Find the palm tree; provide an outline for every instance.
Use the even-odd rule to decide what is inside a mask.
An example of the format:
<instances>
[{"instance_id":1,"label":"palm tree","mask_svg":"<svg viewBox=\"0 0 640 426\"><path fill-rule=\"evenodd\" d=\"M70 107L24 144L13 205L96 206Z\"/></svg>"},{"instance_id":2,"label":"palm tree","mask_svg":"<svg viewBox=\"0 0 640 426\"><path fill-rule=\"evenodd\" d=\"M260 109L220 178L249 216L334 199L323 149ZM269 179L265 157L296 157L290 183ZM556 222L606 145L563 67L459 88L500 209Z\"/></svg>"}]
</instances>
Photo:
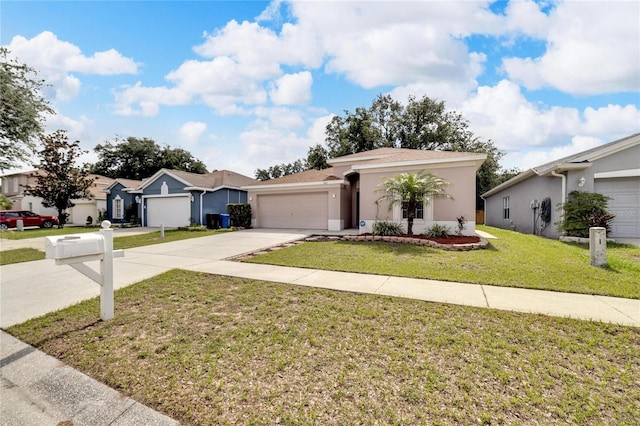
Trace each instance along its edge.
<instances>
[{"instance_id":1,"label":"palm tree","mask_svg":"<svg viewBox=\"0 0 640 426\"><path fill-rule=\"evenodd\" d=\"M394 204L406 205L407 213L407 231L408 235L413 235L412 227L417 208L425 203L429 203L432 198L453 198L445 192L445 187L450 183L443 179L425 171L417 173L402 173L392 178L387 179L379 185L377 191L384 193L377 199L379 201L384 199L390 201L390 209Z\"/></svg>"}]
</instances>

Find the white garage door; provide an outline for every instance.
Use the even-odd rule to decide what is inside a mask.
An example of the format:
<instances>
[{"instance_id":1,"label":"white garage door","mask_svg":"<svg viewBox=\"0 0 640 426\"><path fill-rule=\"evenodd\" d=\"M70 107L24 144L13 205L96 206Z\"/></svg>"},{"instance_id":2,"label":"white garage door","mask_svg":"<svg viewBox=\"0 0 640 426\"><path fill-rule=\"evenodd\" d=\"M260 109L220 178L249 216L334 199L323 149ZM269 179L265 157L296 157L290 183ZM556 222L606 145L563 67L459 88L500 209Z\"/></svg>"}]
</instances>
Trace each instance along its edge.
<instances>
[{"instance_id":1,"label":"white garage door","mask_svg":"<svg viewBox=\"0 0 640 426\"><path fill-rule=\"evenodd\" d=\"M595 192L603 194L612 198L608 203L608 210L616 216L612 222L611 231L611 237L616 238L640 238L640 177L627 177L623 178L618 178L596 179L595 184Z\"/></svg>"},{"instance_id":2,"label":"white garage door","mask_svg":"<svg viewBox=\"0 0 640 426\"><path fill-rule=\"evenodd\" d=\"M97 219L96 214L97 210L95 205L93 204L76 203L76 205L70 209L70 215L69 219L70 223L77 225L85 225L88 216L92 216L92 223L97 225Z\"/></svg>"},{"instance_id":3,"label":"white garage door","mask_svg":"<svg viewBox=\"0 0 640 426\"><path fill-rule=\"evenodd\" d=\"M257 200L257 226L263 228L290 228L319 229L326 230L328 227L328 201L326 192L319 193L309 193L278 195L258 195Z\"/></svg>"},{"instance_id":4,"label":"white garage door","mask_svg":"<svg viewBox=\"0 0 640 426\"><path fill-rule=\"evenodd\" d=\"M147 221L146 226L154 227L158 227L162 225L166 227L175 227L188 226L190 223L190 203L188 195L178 197L147 198L147 216Z\"/></svg>"}]
</instances>

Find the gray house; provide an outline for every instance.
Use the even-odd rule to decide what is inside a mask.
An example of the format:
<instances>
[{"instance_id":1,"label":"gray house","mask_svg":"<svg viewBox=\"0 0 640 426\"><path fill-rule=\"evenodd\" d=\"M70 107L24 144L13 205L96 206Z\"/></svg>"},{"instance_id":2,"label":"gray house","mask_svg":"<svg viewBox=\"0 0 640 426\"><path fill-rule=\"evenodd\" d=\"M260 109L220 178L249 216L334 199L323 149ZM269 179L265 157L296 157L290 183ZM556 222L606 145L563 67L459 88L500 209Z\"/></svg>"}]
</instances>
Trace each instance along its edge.
<instances>
[{"instance_id":1,"label":"gray house","mask_svg":"<svg viewBox=\"0 0 640 426\"><path fill-rule=\"evenodd\" d=\"M612 223L610 236L614 238L640 238L640 133L530 169L481 195L485 202L485 223L490 226L514 230L519 232L540 235L551 238L558 238L560 234L555 225L562 217L561 205L565 202L569 193L574 190L600 193L609 197L608 210L616 216Z\"/></svg>"},{"instance_id":2,"label":"gray house","mask_svg":"<svg viewBox=\"0 0 640 426\"><path fill-rule=\"evenodd\" d=\"M152 176L132 186L130 181L125 182L118 178L116 182L122 181L122 187L114 185L110 190L107 204L111 207L107 215L116 222L124 219L126 209L132 205L143 226L158 227L162 225L169 227L188 226L192 223L206 225L206 215L210 213L227 213L226 205L230 203L247 203L247 193L239 187L255 183L255 179L233 172L224 170L203 174L196 174L177 170L161 169ZM118 196L124 200L119 208Z\"/></svg>"}]
</instances>

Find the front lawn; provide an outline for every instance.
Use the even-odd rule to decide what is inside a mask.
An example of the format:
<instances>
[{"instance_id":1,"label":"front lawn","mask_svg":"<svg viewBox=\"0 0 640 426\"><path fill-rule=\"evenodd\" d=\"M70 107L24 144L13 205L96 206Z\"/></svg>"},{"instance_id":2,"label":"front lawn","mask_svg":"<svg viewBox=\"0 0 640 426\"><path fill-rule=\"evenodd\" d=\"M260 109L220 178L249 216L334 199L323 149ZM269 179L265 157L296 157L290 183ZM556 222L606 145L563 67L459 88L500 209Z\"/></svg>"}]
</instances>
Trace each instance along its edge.
<instances>
[{"instance_id":1,"label":"front lawn","mask_svg":"<svg viewBox=\"0 0 640 426\"><path fill-rule=\"evenodd\" d=\"M115 319L99 322L99 301L94 299L8 329L10 333L121 392L186 424L327 424L635 424L640 416L640 329L594 322L424 302L399 298L341 292L174 270L115 292Z\"/></svg>"},{"instance_id":2,"label":"front lawn","mask_svg":"<svg viewBox=\"0 0 640 426\"><path fill-rule=\"evenodd\" d=\"M0 251L0 265L5 265L9 264L27 262L45 259L45 253L36 249L30 248L24 248L20 249L16 249L10 250Z\"/></svg>"},{"instance_id":3,"label":"front lawn","mask_svg":"<svg viewBox=\"0 0 640 426\"><path fill-rule=\"evenodd\" d=\"M14 240L18 240L34 238L40 238L48 236L66 235L80 233L96 232L101 228L97 227L72 227L58 228L54 226L53 228L37 228L25 229L24 231L10 230L0 232L0 239Z\"/></svg>"},{"instance_id":4,"label":"front lawn","mask_svg":"<svg viewBox=\"0 0 640 426\"><path fill-rule=\"evenodd\" d=\"M572 244L495 228L477 227L498 237L490 240L488 249L462 252L446 251L428 247L378 242L316 242L297 245L251 258L248 262L331 270L388 275L494 285L613 296L632 298L640 298L640 247L610 243L607 248L608 267L600 268L591 266L588 245Z\"/></svg>"}]
</instances>

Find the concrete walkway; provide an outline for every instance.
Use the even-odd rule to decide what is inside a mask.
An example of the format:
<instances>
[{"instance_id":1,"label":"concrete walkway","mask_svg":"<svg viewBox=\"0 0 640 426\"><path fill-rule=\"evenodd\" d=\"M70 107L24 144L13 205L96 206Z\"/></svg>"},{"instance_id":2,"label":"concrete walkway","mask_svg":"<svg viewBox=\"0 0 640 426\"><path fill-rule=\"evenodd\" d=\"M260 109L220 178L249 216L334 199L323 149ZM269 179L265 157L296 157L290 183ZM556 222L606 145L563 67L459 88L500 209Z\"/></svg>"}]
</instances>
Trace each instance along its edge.
<instances>
[{"instance_id":1,"label":"concrete walkway","mask_svg":"<svg viewBox=\"0 0 640 426\"><path fill-rule=\"evenodd\" d=\"M313 232L306 230L258 230L234 232L125 250L125 257L114 260L114 288L120 288L175 268L344 291L412 298L421 300L594 320L640 327L640 300L574 294L364 274L347 273L244 263L225 259L300 239ZM123 425L146 424L172 424L172 420L121 396L115 391L111 390L2 332L0 336L2 345L0 364L2 376L2 401L0 416L3 424L56 424L63 419L72 420L74 424L112 424ZM4 328L98 295L99 287L83 275L67 266L56 266L51 259L3 266L0 271L0 326ZM7 249L6 240L2 240L3 249ZM8 423L3 419L14 419Z\"/></svg>"}]
</instances>

